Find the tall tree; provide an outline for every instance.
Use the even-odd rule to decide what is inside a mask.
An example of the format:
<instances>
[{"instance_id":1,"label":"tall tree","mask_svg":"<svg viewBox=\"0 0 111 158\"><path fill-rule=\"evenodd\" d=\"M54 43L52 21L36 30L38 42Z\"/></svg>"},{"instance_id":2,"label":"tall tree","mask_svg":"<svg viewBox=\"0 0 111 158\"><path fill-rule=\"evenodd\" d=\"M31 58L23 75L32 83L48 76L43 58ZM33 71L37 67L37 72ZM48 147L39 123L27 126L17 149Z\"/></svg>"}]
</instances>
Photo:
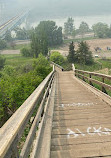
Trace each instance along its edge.
<instances>
[{"instance_id":1,"label":"tall tree","mask_svg":"<svg viewBox=\"0 0 111 158\"><path fill-rule=\"evenodd\" d=\"M1 39L0 40L0 50L1 50L7 47L7 45L6 41L5 41Z\"/></svg>"},{"instance_id":2,"label":"tall tree","mask_svg":"<svg viewBox=\"0 0 111 158\"><path fill-rule=\"evenodd\" d=\"M75 54L74 45L73 41L72 41L69 46L69 56L68 54L67 58L70 63L73 63L75 60Z\"/></svg>"},{"instance_id":3,"label":"tall tree","mask_svg":"<svg viewBox=\"0 0 111 158\"><path fill-rule=\"evenodd\" d=\"M82 36L89 31L89 27L87 23L85 22L81 22L80 26L79 27L79 32Z\"/></svg>"},{"instance_id":4,"label":"tall tree","mask_svg":"<svg viewBox=\"0 0 111 158\"><path fill-rule=\"evenodd\" d=\"M64 23L64 31L66 35L72 35L74 28L74 20L73 19L69 17L67 20L68 21Z\"/></svg>"},{"instance_id":5,"label":"tall tree","mask_svg":"<svg viewBox=\"0 0 111 158\"><path fill-rule=\"evenodd\" d=\"M103 38L108 37L109 29L108 25L104 23L98 22L100 23L95 24L92 26L95 36L100 37L98 38Z\"/></svg>"},{"instance_id":6,"label":"tall tree","mask_svg":"<svg viewBox=\"0 0 111 158\"><path fill-rule=\"evenodd\" d=\"M7 30L5 34L5 39L7 42L11 42L13 40L11 35L11 31Z\"/></svg>"},{"instance_id":7,"label":"tall tree","mask_svg":"<svg viewBox=\"0 0 111 158\"><path fill-rule=\"evenodd\" d=\"M92 53L89 49L89 47L87 43L83 41L79 43L77 53L77 62L81 64L84 64L89 65L93 63L93 60Z\"/></svg>"},{"instance_id":8,"label":"tall tree","mask_svg":"<svg viewBox=\"0 0 111 158\"><path fill-rule=\"evenodd\" d=\"M55 22L53 21L43 21L37 26L35 30L36 34L41 35L44 31L44 35L45 34L47 38L48 46L53 46L62 44L63 40L62 39L62 28L61 27L57 27Z\"/></svg>"},{"instance_id":9,"label":"tall tree","mask_svg":"<svg viewBox=\"0 0 111 158\"><path fill-rule=\"evenodd\" d=\"M46 56L48 53L48 46L47 37L43 32L39 35L35 33L32 34L31 39L31 45L33 56L37 58L40 53L41 53Z\"/></svg>"}]
</instances>

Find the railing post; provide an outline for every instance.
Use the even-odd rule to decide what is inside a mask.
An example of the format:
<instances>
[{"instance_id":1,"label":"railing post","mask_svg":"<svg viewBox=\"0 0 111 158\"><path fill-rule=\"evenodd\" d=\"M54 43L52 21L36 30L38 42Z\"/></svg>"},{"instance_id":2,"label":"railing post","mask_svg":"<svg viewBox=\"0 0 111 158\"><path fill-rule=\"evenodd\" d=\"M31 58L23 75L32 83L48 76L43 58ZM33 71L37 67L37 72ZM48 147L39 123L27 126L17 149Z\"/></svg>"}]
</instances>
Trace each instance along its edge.
<instances>
[{"instance_id":1,"label":"railing post","mask_svg":"<svg viewBox=\"0 0 111 158\"><path fill-rule=\"evenodd\" d=\"M106 89L102 86L102 92L106 93L107 95L107 93ZM104 77L102 77L102 81L104 84Z\"/></svg>"},{"instance_id":2,"label":"railing post","mask_svg":"<svg viewBox=\"0 0 111 158\"><path fill-rule=\"evenodd\" d=\"M85 81L84 75L84 71L82 74L83 74L83 78L82 76L83 81Z\"/></svg>"},{"instance_id":3,"label":"railing post","mask_svg":"<svg viewBox=\"0 0 111 158\"><path fill-rule=\"evenodd\" d=\"M53 72L55 69L55 65L53 65Z\"/></svg>"},{"instance_id":4,"label":"railing post","mask_svg":"<svg viewBox=\"0 0 111 158\"><path fill-rule=\"evenodd\" d=\"M76 76L75 67L73 63L72 65L72 69L74 72L75 77Z\"/></svg>"},{"instance_id":5,"label":"railing post","mask_svg":"<svg viewBox=\"0 0 111 158\"><path fill-rule=\"evenodd\" d=\"M91 80L89 80L89 84L93 86L92 82L91 81ZM90 79L92 79L90 78L92 77L90 73L89 75Z\"/></svg>"}]
</instances>

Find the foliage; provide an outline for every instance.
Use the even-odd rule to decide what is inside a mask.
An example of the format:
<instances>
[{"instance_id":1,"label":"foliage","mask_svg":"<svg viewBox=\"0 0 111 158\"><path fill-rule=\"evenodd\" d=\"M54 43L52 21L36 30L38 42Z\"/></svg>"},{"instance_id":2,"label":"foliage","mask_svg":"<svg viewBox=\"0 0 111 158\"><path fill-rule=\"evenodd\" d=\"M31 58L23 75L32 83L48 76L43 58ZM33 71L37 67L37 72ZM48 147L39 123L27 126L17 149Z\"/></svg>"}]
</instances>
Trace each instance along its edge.
<instances>
[{"instance_id":1,"label":"foliage","mask_svg":"<svg viewBox=\"0 0 111 158\"><path fill-rule=\"evenodd\" d=\"M32 34L31 39L31 46L32 52L34 57L37 58L40 53L41 53L46 56L48 53L48 44L47 37L44 33L44 32L39 35L35 32L35 33Z\"/></svg>"},{"instance_id":2,"label":"foliage","mask_svg":"<svg viewBox=\"0 0 111 158\"><path fill-rule=\"evenodd\" d=\"M2 126L5 121L15 112L17 108L21 106L22 104L27 98L41 82L48 74L51 70L51 69L50 65L46 59L43 55L38 55L40 56L36 59L35 59L33 64L32 65L32 69L30 69L30 71L25 72L21 70L17 71L17 67L9 66L8 65L4 67L0 74L1 78L0 79L0 117L0 126ZM19 66L19 69L23 69L23 67Z\"/></svg>"},{"instance_id":3,"label":"foliage","mask_svg":"<svg viewBox=\"0 0 111 158\"><path fill-rule=\"evenodd\" d=\"M89 47L87 43L83 41L79 43L77 52L76 56L77 58L77 62L82 64L85 65L85 64L88 65L92 64L93 62L92 52L89 50Z\"/></svg>"},{"instance_id":4,"label":"foliage","mask_svg":"<svg viewBox=\"0 0 111 158\"><path fill-rule=\"evenodd\" d=\"M24 48L26 47L23 48L20 50L21 54L25 57L31 57L32 55L31 50L28 48Z\"/></svg>"},{"instance_id":5,"label":"foliage","mask_svg":"<svg viewBox=\"0 0 111 158\"><path fill-rule=\"evenodd\" d=\"M99 22L100 23L95 24L92 26L94 33L97 37L102 38L108 37L109 29L107 24Z\"/></svg>"},{"instance_id":6,"label":"foliage","mask_svg":"<svg viewBox=\"0 0 111 158\"><path fill-rule=\"evenodd\" d=\"M30 30L26 30L24 27L23 29L19 27L15 28L14 30L16 34L16 39L21 40L25 40L30 38Z\"/></svg>"},{"instance_id":7,"label":"foliage","mask_svg":"<svg viewBox=\"0 0 111 158\"><path fill-rule=\"evenodd\" d=\"M84 65L80 63L76 63L74 64L76 69L78 69L86 71L92 71L90 72L96 71L101 69L101 65L97 62L95 62L91 65Z\"/></svg>"},{"instance_id":8,"label":"foliage","mask_svg":"<svg viewBox=\"0 0 111 158\"><path fill-rule=\"evenodd\" d=\"M0 50L2 50L7 47L7 44L5 40L0 39Z\"/></svg>"},{"instance_id":9,"label":"foliage","mask_svg":"<svg viewBox=\"0 0 111 158\"><path fill-rule=\"evenodd\" d=\"M39 54L38 58L35 60L34 61L33 66L35 74L43 77L43 79L46 77L51 70L50 64L49 63L47 59L46 61L46 58L41 54Z\"/></svg>"},{"instance_id":10,"label":"foliage","mask_svg":"<svg viewBox=\"0 0 111 158\"><path fill-rule=\"evenodd\" d=\"M67 20L68 21L64 23L64 31L66 35L72 35L73 34L74 36L74 20L73 19L69 17Z\"/></svg>"},{"instance_id":11,"label":"foliage","mask_svg":"<svg viewBox=\"0 0 111 158\"><path fill-rule=\"evenodd\" d=\"M0 54L0 69L2 69L4 67L5 63L5 58L3 58Z\"/></svg>"},{"instance_id":12,"label":"foliage","mask_svg":"<svg viewBox=\"0 0 111 158\"><path fill-rule=\"evenodd\" d=\"M7 30L5 34L5 39L7 42L11 42L13 40L11 35L11 31Z\"/></svg>"},{"instance_id":13,"label":"foliage","mask_svg":"<svg viewBox=\"0 0 111 158\"><path fill-rule=\"evenodd\" d=\"M57 27L55 22L53 21L41 21L43 22L39 22L41 23L36 27L31 36L31 46L34 58L35 57L39 57L37 56L41 53L46 56L47 56L48 52L48 47L51 46L56 46L62 44L63 40L62 39L62 29L61 27Z\"/></svg>"},{"instance_id":14,"label":"foliage","mask_svg":"<svg viewBox=\"0 0 111 158\"><path fill-rule=\"evenodd\" d=\"M48 44L48 46L53 46L62 44L63 40L62 42L62 27L57 27L55 22L53 21L41 21L37 28L35 30L36 33L40 35L38 36L46 36Z\"/></svg>"},{"instance_id":15,"label":"foliage","mask_svg":"<svg viewBox=\"0 0 111 158\"><path fill-rule=\"evenodd\" d=\"M87 23L85 22L81 22L81 23L79 27L79 31L78 29L79 33L80 34L83 36L85 33L89 32L89 27Z\"/></svg>"},{"instance_id":16,"label":"foliage","mask_svg":"<svg viewBox=\"0 0 111 158\"><path fill-rule=\"evenodd\" d=\"M52 54L50 56L50 60L59 65L62 65L64 62L64 57L58 52L54 52L56 51L52 52Z\"/></svg>"},{"instance_id":17,"label":"foliage","mask_svg":"<svg viewBox=\"0 0 111 158\"><path fill-rule=\"evenodd\" d=\"M10 44L11 48L14 49L15 49L16 45L16 43L12 41Z\"/></svg>"},{"instance_id":18,"label":"foliage","mask_svg":"<svg viewBox=\"0 0 111 158\"><path fill-rule=\"evenodd\" d=\"M75 60L75 54L74 45L72 41L69 46L69 56L68 54L67 58L69 62L69 63L73 63Z\"/></svg>"}]
</instances>

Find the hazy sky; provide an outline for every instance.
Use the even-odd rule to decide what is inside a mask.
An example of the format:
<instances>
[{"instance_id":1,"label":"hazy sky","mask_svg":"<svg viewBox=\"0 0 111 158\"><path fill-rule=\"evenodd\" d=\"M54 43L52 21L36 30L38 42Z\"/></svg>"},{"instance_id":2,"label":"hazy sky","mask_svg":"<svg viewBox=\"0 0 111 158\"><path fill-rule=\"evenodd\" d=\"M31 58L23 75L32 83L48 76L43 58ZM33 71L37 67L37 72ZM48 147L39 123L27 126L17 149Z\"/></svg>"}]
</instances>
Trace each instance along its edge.
<instances>
[{"instance_id":1,"label":"hazy sky","mask_svg":"<svg viewBox=\"0 0 111 158\"><path fill-rule=\"evenodd\" d=\"M47 11L50 12L48 11L58 12L58 14L61 13L70 12L71 14L73 13L77 15L88 14L104 14L111 13L111 0L14 0L16 1L20 4L19 5L26 7L26 6L30 8L34 8L33 7L37 9L38 11L42 9L47 12ZM11 0L7 0L9 1Z\"/></svg>"},{"instance_id":2,"label":"hazy sky","mask_svg":"<svg viewBox=\"0 0 111 158\"><path fill-rule=\"evenodd\" d=\"M47 12L48 11L58 12L58 14L60 13L67 12L77 14L100 14L111 13L111 0L0 0L0 2L2 1L6 1L11 5L9 6L14 6L14 1L18 8L23 7L28 7L29 9L32 8L36 8L36 10L41 11L41 9Z\"/></svg>"},{"instance_id":3,"label":"hazy sky","mask_svg":"<svg viewBox=\"0 0 111 158\"><path fill-rule=\"evenodd\" d=\"M58 17L65 18L70 16L71 17L80 16L101 15L99 16L104 15L106 16L110 14L111 16L111 0L0 0L0 2L2 1L6 1L9 5L9 12L7 8L7 15L8 17L10 12L11 16L15 15L20 9L24 10L26 10L22 8L31 9L30 21L38 21L43 19L58 18ZM12 9L10 8L13 7Z\"/></svg>"}]
</instances>

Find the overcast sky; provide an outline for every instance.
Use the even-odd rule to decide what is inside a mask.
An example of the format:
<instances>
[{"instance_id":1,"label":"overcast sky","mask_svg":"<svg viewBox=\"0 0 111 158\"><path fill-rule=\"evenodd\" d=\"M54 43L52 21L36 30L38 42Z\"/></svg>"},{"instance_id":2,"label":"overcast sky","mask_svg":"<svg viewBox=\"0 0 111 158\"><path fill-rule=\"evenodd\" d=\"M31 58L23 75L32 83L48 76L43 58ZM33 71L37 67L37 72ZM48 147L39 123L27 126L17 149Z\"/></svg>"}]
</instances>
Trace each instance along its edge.
<instances>
[{"instance_id":1,"label":"overcast sky","mask_svg":"<svg viewBox=\"0 0 111 158\"><path fill-rule=\"evenodd\" d=\"M19 5L22 6L26 7L26 6L30 8L34 8L33 7L39 10L39 9L41 10L42 9L46 11L48 10L48 11L50 10L54 12L56 12L57 10L58 13L69 12L76 14L104 14L111 13L111 0L16 0L14 1L18 1ZM7 0L9 1L11 0Z\"/></svg>"},{"instance_id":2,"label":"overcast sky","mask_svg":"<svg viewBox=\"0 0 111 158\"><path fill-rule=\"evenodd\" d=\"M1 1L5 2L6 1L9 5L6 6L9 7L9 11L8 8L6 10L7 16L12 16L18 14L18 13L20 9L25 10L24 8L31 10L32 10L30 16L30 20L34 21L50 18L54 19L55 18L61 17L62 18L78 16L82 16L99 15L104 15L106 16L110 14L111 16L111 0L0 0L1 3Z\"/></svg>"},{"instance_id":3,"label":"overcast sky","mask_svg":"<svg viewBox=\"0 0 111 158\"><path fill-rule=\"evenodd\" d=\"M100 14L111 13L111 0L0 0L0 2L2 1L6 1L11 5L9 6L13 6L15 1L15 3L18 8L23 7L28 7L29 9L36 8L38 11L42 9L42 10L47 11L47 10L50 11L50 10L54 12L58 12L58 14L60 13L67 12L77 14Z\"/></svg>"}]
</instances>

